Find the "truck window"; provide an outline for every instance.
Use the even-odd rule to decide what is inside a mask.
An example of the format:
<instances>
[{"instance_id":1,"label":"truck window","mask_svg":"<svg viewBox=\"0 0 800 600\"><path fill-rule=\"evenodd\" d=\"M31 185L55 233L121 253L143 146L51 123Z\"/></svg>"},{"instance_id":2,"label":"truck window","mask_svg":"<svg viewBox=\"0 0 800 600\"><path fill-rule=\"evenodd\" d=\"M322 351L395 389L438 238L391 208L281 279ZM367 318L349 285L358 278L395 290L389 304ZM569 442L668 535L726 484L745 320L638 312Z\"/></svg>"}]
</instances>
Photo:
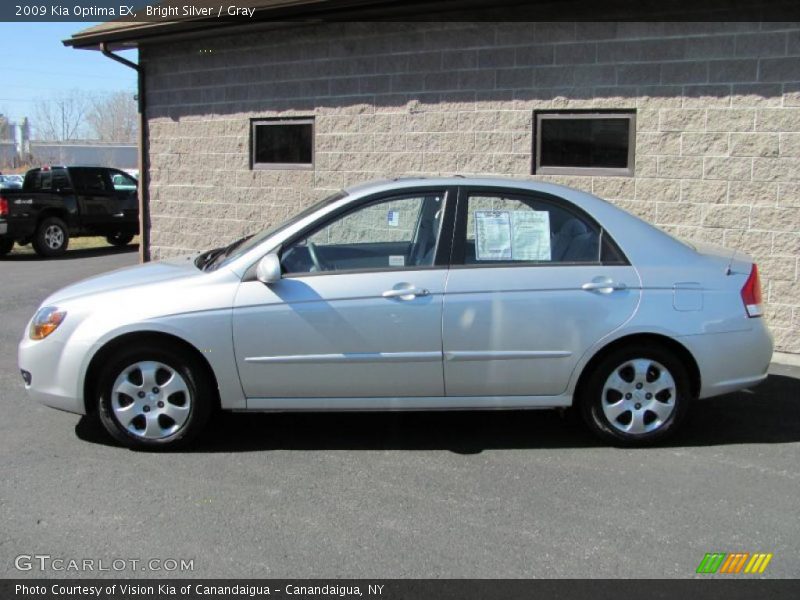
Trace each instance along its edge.
<instances>
[{"instance_id":1,"label":"truck window","mask_svg":"<svg viewBox=\"0 0 800 600\"><path fill-rule=\"evenodd\" d=\"M112 173L112 185L116 191L135 191L137 188L137 181L127 174L116 171Z\"/></svg>"},{"instance_id":2,"label":"truck window","mask_svg":"<svg viewBox=\"0 0 800 600\"><path fill-rule=\"evenodd\" d=\"M39 171L38 169L34 170L30 170L26 172L25 177L23 183L23 191L36 191L38 179Z\"/></svg>"},{"instance_id":3,"label":"truck window","mask_svg":"<svg viewBox=\"0 0 800 600\"><path fill-rule=\"evenodd\" d=\"M52 188L55 190L67 190L71 188L70 180L65 169L52 169Z\"/></svg>"},{"instance_id":4,"label":"truck window","mask_svg":"<svg viewBox=\"0 0 800 600\"><path fill-rule=\"evenodd\" d=\"M97 168L72 168L71 173L76 185L81 192L85 194L104 194L112 192L109 178L106 170Z\"/></svg>"},{"instance_id":5,"label":"truck window","mask_svg":"<svg viewBox=\"0 0 800 600\"><path fill-rule=\"evenodd\" d=\"M51 190L52 186L52 171L40 171L39 174L38 186L39 190L43 191L47 191Z\"/></svg>"}]
</instances>

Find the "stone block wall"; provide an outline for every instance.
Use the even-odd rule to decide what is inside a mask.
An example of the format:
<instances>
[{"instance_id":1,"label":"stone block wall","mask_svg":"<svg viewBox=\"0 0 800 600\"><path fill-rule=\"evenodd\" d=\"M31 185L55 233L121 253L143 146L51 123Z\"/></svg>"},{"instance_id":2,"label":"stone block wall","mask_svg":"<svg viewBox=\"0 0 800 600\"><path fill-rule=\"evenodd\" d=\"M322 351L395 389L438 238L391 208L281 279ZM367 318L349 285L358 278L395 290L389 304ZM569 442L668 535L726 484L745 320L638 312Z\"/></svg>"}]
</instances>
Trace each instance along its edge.
<instances>
[{"instance_id":1,"label":"stone block wall","mask_svg":"<svg viewBox=\"0 0 800 600\"><path fill-rule=\"evenodd\" d=\"M140 56L147 72L152 256L158 258L217 245L283 220L307 204L345 186L372 179L402 175L495 174L554 181L593 192L679 236L721 243L754 255L761 267L768 317L779 351L800 352L800 23L351 23L322 25L180 43L142 46ZM634 177L532 176L533 113L545 109L636 109L636 173ZM310 170L251 170L250 165L250 118L298 116L315 118L315 167Z\"/></svg>"}]
</instances>

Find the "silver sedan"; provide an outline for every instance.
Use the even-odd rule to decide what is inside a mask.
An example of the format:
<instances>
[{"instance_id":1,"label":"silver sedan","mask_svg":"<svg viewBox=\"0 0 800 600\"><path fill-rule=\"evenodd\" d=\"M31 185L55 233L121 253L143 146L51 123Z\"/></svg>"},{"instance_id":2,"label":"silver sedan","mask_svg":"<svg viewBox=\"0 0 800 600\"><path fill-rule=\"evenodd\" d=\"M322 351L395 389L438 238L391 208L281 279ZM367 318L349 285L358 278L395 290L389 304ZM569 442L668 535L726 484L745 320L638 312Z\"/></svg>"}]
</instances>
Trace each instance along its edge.
<instances>
[{"instance_id":1,"label":"silver sedan","mask_svg":"<svg viewBox=\"0 0 800 600\"><path fill-rule=\"evenodd\" d=\"M545 183L499 179L400 179L355 187L333 195L277 227L200 254L123 269L72 285L47 298L27 327L19 347L19 366L32 399L73 413L97 415L112 437L133 448L174 448L188 443L200 433L214 411L312 411L541 409L576 406L593 432L615 444L657 443L675 431L693 401L751 386L765 379L774 346L762 316L762 301L757 266L740 252L683 243L612 204L584 192Z\"/></svg>"}]
</instances>

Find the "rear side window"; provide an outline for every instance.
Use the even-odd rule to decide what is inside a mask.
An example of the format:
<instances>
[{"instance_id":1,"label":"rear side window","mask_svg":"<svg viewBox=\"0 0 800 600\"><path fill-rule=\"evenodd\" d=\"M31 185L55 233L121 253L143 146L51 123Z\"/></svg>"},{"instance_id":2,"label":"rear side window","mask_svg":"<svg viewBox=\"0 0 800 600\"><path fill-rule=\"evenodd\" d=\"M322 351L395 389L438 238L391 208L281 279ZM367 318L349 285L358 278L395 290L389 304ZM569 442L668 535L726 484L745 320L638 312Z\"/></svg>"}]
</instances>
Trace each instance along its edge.
<instances>
[{"instance_id":1,"label":"rear side window","mask_svg":"<svg viewBox=\"0 0 800 600\"><path fill-rule=\"evenodd\" d=\"M476 193L468 197L466 225L462 234L461 251L464 257L460 262L467 265L539 264L625 264L624 258L599 225L590 218L559 203L545 198L499 194Z\"/></svg>"},{"instance_id":2,"label":"rear side window","mask_svg":"<svg viewBox=\"0 0 800 600\"><path fill-rule=\"evenodd\" d=\"M26 175L23 187L24 191L37 192L51 190L52 175L50 171L44 171L39 169L29 171Z\"/></svg>"},{"instance_id":3,"label":"rear side window","mask_svg":"<svg viewBox=\"0 0 800 600\"><path fill-rule=\"evenodd\" d=\"M70 181L65 169L61 168L55 169L35 169L31 170L26 173L23 185L23 190L29 192L43 192L61 190L67 190L71 188Z\"/></svg>"},{"instance_id":4,"label":"rear side window","mask_svg":"<svg viewBox=\"0 0 800 600\"><path fill-rule=\"evenodd\" d=\"M53 190L66 190L72 188L67 174L65 169L54 169L52 172L52 180L51 184Z\"/></svg>"}]
</instances>

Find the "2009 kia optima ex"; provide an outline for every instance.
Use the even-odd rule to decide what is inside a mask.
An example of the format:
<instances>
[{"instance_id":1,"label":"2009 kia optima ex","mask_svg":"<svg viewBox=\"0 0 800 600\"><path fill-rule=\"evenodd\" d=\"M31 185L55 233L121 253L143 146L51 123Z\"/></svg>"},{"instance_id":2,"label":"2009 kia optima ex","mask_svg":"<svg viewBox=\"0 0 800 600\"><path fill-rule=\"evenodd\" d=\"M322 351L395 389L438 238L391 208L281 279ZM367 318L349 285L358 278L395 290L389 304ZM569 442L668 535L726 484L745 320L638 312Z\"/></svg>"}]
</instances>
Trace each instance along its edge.
<instances>
[{"instance_id":1,"label":"2009 kia optima ex","mask_svg":"<svg viewBox=\"0 0 800 600\"><path fill-rule=\"evenodd\" d=\"M123 269L69 286L46 299L29 324L19 347L19 364L31 397L50 406L79 414L96 413L112 436L133 448L176 447L190 441L202 430L215 410L264 411L527 409L577 406L593 432L616 444L653 444L675 431L692 401L751 386L765 379L773 342L764 322L758 270L751 260L734 251L688 245L591 194L555 185L500 179L398 179L355 187L329 197L280 226L200 254Z\"/></svg>"}]
</instances>

